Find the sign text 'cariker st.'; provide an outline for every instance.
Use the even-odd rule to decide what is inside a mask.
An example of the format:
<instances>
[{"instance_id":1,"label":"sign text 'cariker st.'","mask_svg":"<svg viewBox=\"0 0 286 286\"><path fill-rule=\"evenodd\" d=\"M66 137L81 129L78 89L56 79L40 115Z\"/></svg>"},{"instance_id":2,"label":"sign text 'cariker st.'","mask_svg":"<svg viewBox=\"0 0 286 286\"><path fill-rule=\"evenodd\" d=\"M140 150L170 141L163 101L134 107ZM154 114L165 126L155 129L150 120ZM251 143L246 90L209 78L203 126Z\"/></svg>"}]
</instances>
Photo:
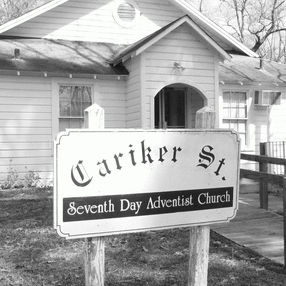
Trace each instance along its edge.
<instances>
[{"instance_id":1,"label":"sign text 'cariker st.'","mask_svg":"<svg viewBox=\"0 0 286 286\"><path fill-rule=\"evenodd\" d=\"M128 149L124 152L120 152L113 155L111 160L103 159L97 160L98 171L98 175L102 177L109 175L116 170L121 170L125 167L123 166L121 157L128 156L128 164L134 166L140 164L153 164L157 162L163 162L167 159L175 163L178 161L178 153L181 152L180 157L182 158L185 154L180 146L175 146L170 148L165 145L158 148L158 157L154 158L154 151L152 154L152 149L150 146L146 147L145 139L140 142L140 148L136 153L133 144L128 144ZM92 180L94 176L90 176L84 166L84 160L79 160L76 166L72 166L71 173L71 178L75 185L79 187L84 187L88 185ZM198 160L197 167L202 167L206 169L215 161L215 154L212 152L214 148L210 145L203 146L203 147L198 155ZM218 163L217 169L213 172L218 176L223 165L225 165L225 158L221 158ZM171 154L167 158L167 153ZM221 180L225 180L224 175Z\"/></svg>"}]
</instances>

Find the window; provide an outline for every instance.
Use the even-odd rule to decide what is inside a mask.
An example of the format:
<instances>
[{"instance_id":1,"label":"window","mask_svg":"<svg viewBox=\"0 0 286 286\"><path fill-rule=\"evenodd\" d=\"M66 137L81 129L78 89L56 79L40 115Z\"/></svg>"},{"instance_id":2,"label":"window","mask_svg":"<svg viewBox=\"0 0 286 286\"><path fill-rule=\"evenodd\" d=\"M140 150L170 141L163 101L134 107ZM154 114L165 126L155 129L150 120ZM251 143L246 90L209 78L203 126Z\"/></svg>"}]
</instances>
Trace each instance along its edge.
<instances>
[{"instance_id":1,"label":"window","mask_svg":"<svg viewBox=\"0 0 286 286\"><path fill-rule=\"evenodd\" d=\"M239 133L241 140L242 144L246 144L246 131L247 115L246 92L233 92L229 91L227 92L223 92L223 123L222 128L233 129Z\"/></svg>"},{"instance_id":2,"label":"window","mask_svg":"<svg viewBox=\"0 0 286 286\"><path fill-rule=\"evenodd\" d=\"M82 128L84 124L84 110L92 104L91 87L85 86L81 86L61 85L59 88L59 131L63 131L67 128Z\"/></svg>"}]
</instances>

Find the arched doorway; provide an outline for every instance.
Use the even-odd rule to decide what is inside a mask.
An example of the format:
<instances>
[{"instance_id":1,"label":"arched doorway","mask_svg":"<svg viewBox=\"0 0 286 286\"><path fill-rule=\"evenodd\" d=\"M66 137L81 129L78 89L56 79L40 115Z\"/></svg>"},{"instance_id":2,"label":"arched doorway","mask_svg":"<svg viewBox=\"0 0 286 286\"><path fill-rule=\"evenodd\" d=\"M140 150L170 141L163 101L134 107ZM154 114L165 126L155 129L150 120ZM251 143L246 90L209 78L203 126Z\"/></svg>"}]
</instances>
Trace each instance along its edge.
<instances>
[{"instance_id":1,"label":"arched doorway","mask_svg":"<svg viewBox=\"0 0 286 286\"><path fill-rule=\"evenodd\" d=\"M167 86L160 90L155 97L154 112L154 128L161 128L165 129L170 128L178 128L182 129L187 128L195 128L195 116L197 111L205 106L205 98L196 88L189 86L181 84L174 84Z\"/></svg>"}]
</instances>

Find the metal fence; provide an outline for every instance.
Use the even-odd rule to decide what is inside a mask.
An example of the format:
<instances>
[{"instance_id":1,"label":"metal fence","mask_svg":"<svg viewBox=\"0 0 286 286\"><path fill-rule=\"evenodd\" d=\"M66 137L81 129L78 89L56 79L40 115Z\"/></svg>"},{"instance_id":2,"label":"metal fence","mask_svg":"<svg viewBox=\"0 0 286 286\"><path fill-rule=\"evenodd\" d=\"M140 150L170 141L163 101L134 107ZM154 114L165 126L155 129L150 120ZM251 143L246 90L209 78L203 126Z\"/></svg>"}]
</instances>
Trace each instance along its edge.
<instances>
[{"instance_id":1,"label":"metal fence","mask_svg":"<svg viewBox=\"0 0 286 286\"><path fill-rule=\"evenodd\" d=\"M260 144L260 155L265 155L271 157L279 158L283 158L286 159L286 141L279 141L275 142L264 142ZM273 174L284 175L286 171L285 167L286 166L269 164L268 167L268 172Z\"/></svg>"}]
</instances>

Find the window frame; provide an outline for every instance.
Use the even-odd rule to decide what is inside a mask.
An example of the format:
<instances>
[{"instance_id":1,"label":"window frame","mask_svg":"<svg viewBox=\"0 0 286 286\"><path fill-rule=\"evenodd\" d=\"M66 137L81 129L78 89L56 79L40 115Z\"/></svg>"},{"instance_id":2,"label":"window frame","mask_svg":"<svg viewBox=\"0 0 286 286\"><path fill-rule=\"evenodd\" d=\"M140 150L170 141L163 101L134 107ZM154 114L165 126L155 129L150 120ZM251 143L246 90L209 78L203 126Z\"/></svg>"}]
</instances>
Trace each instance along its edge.
<instances>
[{"instance_id":1,"label":"window frame","mask_svg":"<svg viewBox=\"0 0 286 286\"><path fill-rule=\"evenodd\" d=\"M60 109L59 114L59 128L62 122L66 121L65 120L69 123L69 125L73 122L71 121L76 121L80 122L84 120L84 111L87 107L84 110L83 103L90 103L90 105L88 105L88 107L93 104L92 97L92 87L87 85L70 85L64 84L66 85L59 85L59 105ZM76 108L79 112L81 114L73 115L72 114L75 110L71 107L73 106L73 102L72 98L68 97L68 101L65 103L68 103L69 111L68 113L71 113L68 115L62 115L61 113L62 107L61 103L64 101L61 101L61 89L63 88L71 88L70 92L74 92L77 90L74 88L84 88L89 90L88 95L88 96L90 100L91 101L85 102L80 97L81 101L76 101L81 105L77 105ZM71 95L68 91L68 95L70 96ZM81 127L76 127L79 128Z\"/></svg>"},{"instance_id":2,"label":"window frame","mask_svg":"<svg viewBox=\"0 0 286 286\"><path fill-rule=\"evenodd\" d=\"M245 89L229 88L224 88L223 90L222 88L221 101L221 118L220 123L221 121L221 126L223 126L223 121L226 120L236 122L239 124L239 121L243 121L245 124L245 132L243 132L235 131L239 133L237 134L244 133L245 135L245 141L244 143L241 139L241 149L247 149L247 146L249 146L249 115L250 111L249 106L249 90ZM245 95L245 117L224 117L224 93L227 93L225 92L234 93L244 93ZM228 123L231 124L231 122Z\"/></svg>"},{"instance_id":3,"label":"window frame","mask_svg":"<svg viewBox=\"0 0 286 286\"><path fill-rule=\"evenodd\" d=\"M92 104L97 103L98 105L99 101L99 93L97 92L98 88L96 83L94 80L78 79L53 79L52 86L52 133L54 140L59 132L59 126L60 110L59 101L60 103L59 96L59 92L60 86L86 86L91 87L91 98Z\"/></svg>"}]
</instances>

